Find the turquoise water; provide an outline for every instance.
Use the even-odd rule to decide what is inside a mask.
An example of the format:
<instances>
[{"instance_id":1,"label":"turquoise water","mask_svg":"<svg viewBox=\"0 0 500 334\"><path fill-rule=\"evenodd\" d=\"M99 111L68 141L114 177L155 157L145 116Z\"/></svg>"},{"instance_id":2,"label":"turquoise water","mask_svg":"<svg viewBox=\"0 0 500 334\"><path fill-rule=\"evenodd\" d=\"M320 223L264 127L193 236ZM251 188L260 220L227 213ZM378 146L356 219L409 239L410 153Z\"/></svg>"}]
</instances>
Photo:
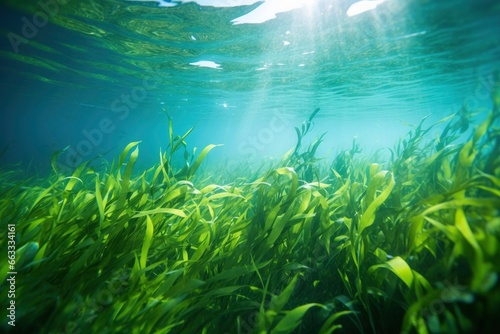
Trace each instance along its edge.
<instances>
[{"instance_id":1,"label":"turquoise water","mask_svg":"<svg viewBox=\"0 0 500 334\"><path fill-rule=\"evenodd\" d=\"M500 2L491 0L428 1L417 0L369 2L374 9L352 16L346 15L361 5L355 1L202 1L177 4L165 1L111 1L60 2L46 1L3 2L1 24L2 38L0 56L2 107L1 161L5 164L20 162L39 171L49 170L51 153L67 148L59 157L59 167L71 169L82 161L101 155L111 159L130 141L141 140L141 158L144 165L157 160L158 151L168 145L166 112L173 118L178 134L197 124L189 140L190 146L203 147L210 143L221 144L210 156L211 161L267 160L282 156L296 141L294 126L299 126L315 108L321 108L309 140L326 131L320 156L350 147L354 137L367 151L390 147L425 116L429 115L429 125L467 105L481 117L489 106L493 72L500 63ZM248 23L249 12L253 21L272 19L259 23Z\"/></svg>"}]
</instances>

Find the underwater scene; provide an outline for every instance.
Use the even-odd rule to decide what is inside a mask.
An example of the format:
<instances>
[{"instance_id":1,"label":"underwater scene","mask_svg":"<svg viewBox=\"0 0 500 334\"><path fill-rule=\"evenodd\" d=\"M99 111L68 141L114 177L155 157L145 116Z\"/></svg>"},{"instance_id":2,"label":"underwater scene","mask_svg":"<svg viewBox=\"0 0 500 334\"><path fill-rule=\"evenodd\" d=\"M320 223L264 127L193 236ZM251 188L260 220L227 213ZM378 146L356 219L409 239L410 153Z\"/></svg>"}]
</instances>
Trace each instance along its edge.
<instances>
[{"instance_id":1,"label":"underwater scene","mask_svg":"<svg viewBox=\"0 0 500 334\"><path fill-rule=\"evenodd\" d=\"M264 334L355 333L497 333L500 314L500 0L24 0L4 0L0 5L0 252L0 333Z\"/></svg>"}]
</instances>

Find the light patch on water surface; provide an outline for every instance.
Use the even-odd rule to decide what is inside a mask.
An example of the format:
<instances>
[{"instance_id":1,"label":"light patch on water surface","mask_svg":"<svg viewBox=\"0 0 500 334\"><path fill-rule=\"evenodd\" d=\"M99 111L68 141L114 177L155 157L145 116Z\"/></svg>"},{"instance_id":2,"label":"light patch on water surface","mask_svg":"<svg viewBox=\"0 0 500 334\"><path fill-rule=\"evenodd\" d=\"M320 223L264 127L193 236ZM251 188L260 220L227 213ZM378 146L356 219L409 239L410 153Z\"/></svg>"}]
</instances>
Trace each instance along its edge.
<instances>
[{"instance_id":1,"label":"light patch on water surface","mask_svg":"<svg viewBox=\"0 0 500 334\"><path fill-rule=\"evenodd\" d=\"M232 20L233 24L256 24L265 22L270 20L276 18L276 14L290 11L296 9L300 8L306 3L310 2L312 1L300 0L291 0L287 1L279 0L266 0L265 2L255 9L249 13Z\"/></svg>"},{"instance_id":2,"label":"light patch on water surface","mask_svg":"<svg viewBox=\"0 0 500 334\"><path fill-rule=\"evenodd\" d=\"M256 71L259 71L266 70L272 66L274 64L270 63L266 63L261 67L257 68Z\"/></svg>"},{"instance_id":3,"label":"light patch on water surface","mask_svg":"<svg viewBox=\"0 0 500 334\"><path fill-rule=\"evenodd\" d=\"M214 63L216 62L203 60L202 61L192 62L188 64L191 65L201 67L205 67L217 69L221 69L220 64Z\"/></svg>"},{"instance_id":4,"label":"light patch on water surface","mask_svg":"<svg viewBox=\"0 0 500 334\"><path fill-rule=\"evenodd\" d=\"M348 9L347 12L347 16L355 16L368 11L373 10L379 5L385 2L387 0L364 0L353 3Z\"/></svg>"},{"instance_id":5,"label":"light patch on water surface","mask_svg":"<svg viewBox=\"0 0 500 334\"><path fill-rule=\"evenodd\" d=\"M181 0L177 1L155 0L129 0L127 1L144 2L156 2L161 7L170 7L189 2L194 2L201 6L220 7L233 7L251 5L260 2L264 2L252 11L244 15L231 20L234 25L241 24L259 24L270 20L276 18L276 14L290 11L296 9L301 8L304 4L313 2L313 0L266 0L262 1L254 0Z\"/></svg>"}]
</instances>

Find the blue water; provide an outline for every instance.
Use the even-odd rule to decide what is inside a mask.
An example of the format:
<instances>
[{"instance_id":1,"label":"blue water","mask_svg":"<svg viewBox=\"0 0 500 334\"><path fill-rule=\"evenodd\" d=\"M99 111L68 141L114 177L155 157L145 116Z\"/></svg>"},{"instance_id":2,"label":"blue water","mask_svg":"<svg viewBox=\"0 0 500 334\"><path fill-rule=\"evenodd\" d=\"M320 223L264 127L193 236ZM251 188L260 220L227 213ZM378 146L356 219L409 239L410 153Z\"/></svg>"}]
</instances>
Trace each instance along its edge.
<instances>
[{"instance_id":1,"label":"blue water","mask_svg":"<svg viewBox=\"0 0 500 334\"><path fill-rule=\"evenodd\" d=\"M350 147L354 137L367 152L390 147L425 116L429 125L467 105L480 119L489 106L493 72L500 66L500 1L484 0L427 1L423 0L389 0L370 3L374 8L354 16L346 15L356 1L288 1L268 0L264 2L219 0L179 3L164 1L68 1L63 5L43 0L53 7L41 6L38 1L4 1L1 6L0 82L1 108L0 162L5 165L20 162L27 168L41 172L50 170L51 154L66 147L59 157L59 166L70 170L83 161L101 155L112 160L129 142L140 140L140 161L144 165L157 161L159 151L168 145L167 113L171 116L177 133L181 134L196 124L195 130L187 141L190 147L202 148L210 143L225 144L211 152L210 161L267 161L278 158L296 143L294 126L299 126L315 108L322 108L315 119L315 126L305 141L326 132L319 156L325 156ZM244 23L250 13L261 20L270 19L261 23ZM272 8L282 10L273 17Z\"/></svg>"}]
</instances>

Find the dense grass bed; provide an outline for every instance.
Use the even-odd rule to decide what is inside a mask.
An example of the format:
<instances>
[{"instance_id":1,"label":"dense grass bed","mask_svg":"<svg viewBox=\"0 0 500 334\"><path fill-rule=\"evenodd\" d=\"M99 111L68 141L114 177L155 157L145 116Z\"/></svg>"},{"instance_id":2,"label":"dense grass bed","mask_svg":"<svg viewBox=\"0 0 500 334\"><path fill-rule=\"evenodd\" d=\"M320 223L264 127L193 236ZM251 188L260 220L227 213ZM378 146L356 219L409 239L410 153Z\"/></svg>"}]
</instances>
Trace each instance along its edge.
<instances>
[{"instance_id":1,"label":"dense grass bed","mask_svg":"<svg viewBox=\"0 0 500 334\"><path fill-rule=\"evenodd\" d=\"M0 172L1 249L6 253L8 224L15 224L16 258L16 327L8 325L9 317L2 316L2 330L18 333L324 333L492 333L500 310L500 129L498 125L500 100L499 94L483 123L475 126L469 139L456 142L468 126L466 109L444 120L444 129L436 138L433 128L421 123L394 147L390 160L384 163L363 155L356 144L328 162L314 158L321 137L305 148L303 137L308 133L316 112L297 130L298 143L277 166L251 174L243 166L229 179L198 167L215 144L195 154L186 150L186 135L176 137L169 121L170 147L160 154L160 164L143 171L133 169L139 153L139 143L130 143L112 166L98 171L84 163L68 176L55 168L48 180L19 182L14 171ZM1 282L2 310L8 308L8 264L2 254ZM174 169L172 157L178 151L186 151L186 166Z\"/></svg>"}]
</instances>

